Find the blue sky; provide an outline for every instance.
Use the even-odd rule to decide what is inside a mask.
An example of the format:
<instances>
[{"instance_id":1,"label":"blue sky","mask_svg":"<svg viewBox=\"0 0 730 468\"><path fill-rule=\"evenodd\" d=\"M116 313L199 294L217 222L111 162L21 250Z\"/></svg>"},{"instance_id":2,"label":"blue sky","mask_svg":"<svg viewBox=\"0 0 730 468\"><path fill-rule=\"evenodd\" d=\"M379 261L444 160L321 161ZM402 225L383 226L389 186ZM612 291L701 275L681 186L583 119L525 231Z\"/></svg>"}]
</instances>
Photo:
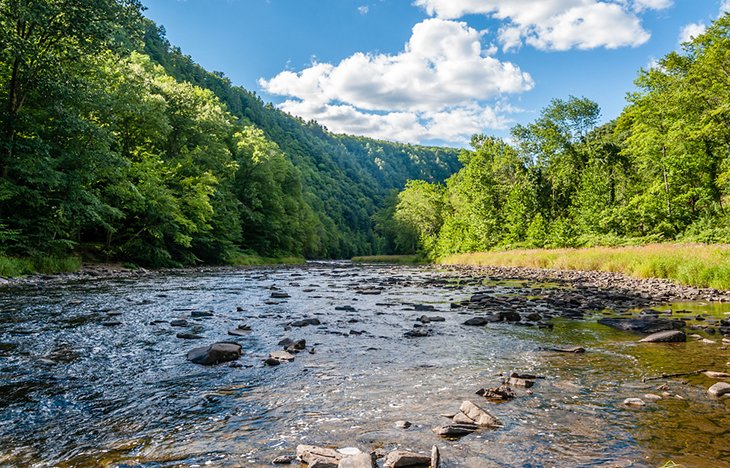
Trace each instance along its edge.
<instances>
[{"instance_id":1,"label":"blue sky","mask_svg":"<svg viewBox=\"0 0 730 468\"><path fill-rule=\"evenodd\" d=\"M475 132L507 137L511 125L532 121L551 99L582 95L600 103L604 122L619 115L639 69L679 47L680 37L701 32L730 2L719 0L144 0L146 15L166 28L168 39L208 70L223 71L233 82L255 92L290 113L317 120L333 131L414 143L464 145Z\"/></svg>"}]
</instances>

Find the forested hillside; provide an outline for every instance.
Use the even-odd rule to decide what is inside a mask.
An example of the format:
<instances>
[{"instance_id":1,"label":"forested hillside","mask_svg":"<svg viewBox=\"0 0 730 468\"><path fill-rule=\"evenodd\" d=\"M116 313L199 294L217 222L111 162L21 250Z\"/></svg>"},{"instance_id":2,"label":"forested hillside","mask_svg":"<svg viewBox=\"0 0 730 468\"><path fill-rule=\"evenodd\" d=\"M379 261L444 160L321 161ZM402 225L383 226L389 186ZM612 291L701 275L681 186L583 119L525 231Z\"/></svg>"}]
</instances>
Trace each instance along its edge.
<instances>
[{"instance_id":1,"label":"forested hillside","mask_svg":"<svg viewBox=\"0 0 730 468\"><path fill-rule=\"evenodd\" d=\"M407 179L443 180L460 167L454 150L412 146L332 134L314 122L304 122L264 104L256 95L233 85L222 74L207 72L168 43L162 30L141 15L141 5L135 0L103 0L73 3L44 0L2 2L0 9L0 94L3 129L0 162L0 254L18 257L57 257L79 252L100 260L124 260L152 266L235 262L247 255L267 256L346 257L377 252L387 247L385 239L373 229L373 220L392 191L402 189Z\"/></svg>"},{"instance_id":2,"label":"forested hillside","mask_svg":"<svg viewBox=\"0 0 730 468\"><path fill-rule=\"evenodd\" d=\"M629 95L629 104L617 120L598 127L600 112L598 105L586 98L555 99L533 123L512 128L512 143L481 135L474 136L471 149L459 155L465 167L442 185L415 180L399 196L391 218L382 222L403 239L416 238L418 247L434 258L454 253L521 247L567 247L626 244L676 240L730 243L730 217L727 206L730 189L730 15L725 15L704 33L684 46L681 52L671 52L650 69L641 71L636 82L638 90Z\"/></svg>"}]
</instances>

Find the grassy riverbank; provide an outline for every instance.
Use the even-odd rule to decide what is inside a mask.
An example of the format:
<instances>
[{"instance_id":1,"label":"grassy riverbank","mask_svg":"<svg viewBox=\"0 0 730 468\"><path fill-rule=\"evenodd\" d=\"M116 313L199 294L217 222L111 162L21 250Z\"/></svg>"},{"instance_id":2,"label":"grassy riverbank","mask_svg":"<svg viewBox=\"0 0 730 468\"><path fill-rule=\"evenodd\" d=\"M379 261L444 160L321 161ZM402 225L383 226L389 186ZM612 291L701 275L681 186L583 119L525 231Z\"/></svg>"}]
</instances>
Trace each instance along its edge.
<instances>
[{"instance_id":1,"label":"grassy riverbank","mask_svg":"<svg viewBox=\"0 0 730 468\"><path fill-rule=\"evenodd\" d=\"M17 258L16 258L0 255L0 277L15 277L39 273L46 274L50 274L79 271L81 265L81 259L75 256L58 258L58 257Z\"/></svg>"},{"instance_id":2,"label":"grassy riverbank","mask_svg":"<svg viewBox=\"0 0 730 468\"><path fill-rule=\"evenodd\" d=\"M474 253L453 255L442 258L438 263L486 266L511 266L573 270L617 272L638 278L659 278L671 280L684 285L730 290L730 245L672 244L653 244L652 245L625 247L602 247L575 249L560 249L548 250L540 249Z\"/></svg>"},{"instance_id":3,"label":"grassy riverbank","mask_svg":"<svg viewBox=\"0 0 730 468\"><path fill-rule=\"evenodd\" d=\"M396 264L412 264L425 263L422 257L415 255L378 255L376 256L362 256L354 257L350 260L356 263L373 263Z\"/></svg>"}]
</instances>

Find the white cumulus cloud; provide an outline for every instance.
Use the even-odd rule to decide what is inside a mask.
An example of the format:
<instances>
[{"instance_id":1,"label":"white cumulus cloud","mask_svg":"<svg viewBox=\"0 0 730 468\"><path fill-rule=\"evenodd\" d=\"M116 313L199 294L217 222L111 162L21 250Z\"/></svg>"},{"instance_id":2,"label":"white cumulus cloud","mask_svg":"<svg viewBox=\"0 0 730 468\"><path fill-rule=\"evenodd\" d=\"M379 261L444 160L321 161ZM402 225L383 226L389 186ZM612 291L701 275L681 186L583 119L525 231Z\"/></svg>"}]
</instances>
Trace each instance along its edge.
<instances>
[{"instance_id":1,"label":"white cumulus cloud","mask_svg":"<svg viewBox=\"0 0 730 468\"><path fill-rule=\"evenodd\" d=\"M499 108L485 103L507 94L524 92L533 88L533 81L529 74L510 62L503 62L491 56L493 50L482 45L482 33L463 23L433 17L415 25L410 39L402 52L393 55L356 53L336 64L316 63L298 72L284 71L269 79L260 79L259 84L266 92L288 97L279 108L307 119L315 119L335 132L352 133L387 139L411 142L438 140L459 143L467 141L472 133L505 128L509 120L499 113Z\"/></svg>"},{"instance_id":2,"label":"white cumulus cloud","mask_svg":"<svg viewBox=\"0 0 730 468\"><path fill-rule=\"evenodd\" d=\"M703 23L690 23L682 28L680 32L679 42L682 43L688 42L697 37L703 34L706 30L706 25Z\"/></svg>"},{"instance_id":3,"label":"white cumulus cloud","mask_svg":"<svg viewBox=\"0 0 730 468\"><path fill-rule=\"evenodd\" d=\"M505 50L519 47L525 43L542 50L592 49L601 47L616 48L627 46L638 46L649 40L650 35L643 27L638 13L650 9L663 9L672 5L671 0L415 0L414 4L423 7L429 15L447 19L458 19L470 14L483 14L503 22L498 36Z\"/></svg>"}]
</instances>

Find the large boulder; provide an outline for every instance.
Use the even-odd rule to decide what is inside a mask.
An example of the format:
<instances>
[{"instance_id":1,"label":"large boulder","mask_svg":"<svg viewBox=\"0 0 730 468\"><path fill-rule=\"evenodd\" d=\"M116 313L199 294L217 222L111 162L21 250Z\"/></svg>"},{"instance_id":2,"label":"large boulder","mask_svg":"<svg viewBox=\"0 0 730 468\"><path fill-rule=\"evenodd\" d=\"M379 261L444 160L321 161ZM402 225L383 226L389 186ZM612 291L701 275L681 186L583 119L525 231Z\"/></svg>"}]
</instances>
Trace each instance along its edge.
<instances>
[{"instance_id":1,"label":"large boulder","mask_svg":"<svg viewBox=\"0 0 730 468\"><path fill-rule=\"evenodd\" d=\"M686 342L687 338L685 333L679 330L672 330L668 331L665 331L654 333L638 341L641 342L648 342L652 343L661 342Z\"/></svg>"},{"instance_id":2,"label":"large boulder","mask_svg":"<svg viewBox=\"0 0 730 468\"><path fill-rule=\"evenodd\" d=\"M194 363L204 365L212 365L232 361L239 359L242 354L242 346L236 343L224 342L218 342L206 347L195 348L187 353L187 359Z\"/></svg>"},{"instance_id":3,"label":"large boulder","mask_svg":"<svg viewBox=\"0 0 730 468\"><path fill-rule=\"evenodd\" d=\"M331 449L308 445L298 445L296 449L297 457L299 460L311 466L313 465L325 467L337 468L339 463L344 457L344 456L335 450Z\"/></svg>"},{"instance_id":4,"label":"large boulder","mask_svg":"<svg viewBox=\"0 0 730 468\"><path fill-rule=\"evenodd\" d=\"M730 384L723 382L718 382L710 387L707 391L709 395L716 397L720 397L726 394L730 393Z\"/></svg>"}]
</instances>

